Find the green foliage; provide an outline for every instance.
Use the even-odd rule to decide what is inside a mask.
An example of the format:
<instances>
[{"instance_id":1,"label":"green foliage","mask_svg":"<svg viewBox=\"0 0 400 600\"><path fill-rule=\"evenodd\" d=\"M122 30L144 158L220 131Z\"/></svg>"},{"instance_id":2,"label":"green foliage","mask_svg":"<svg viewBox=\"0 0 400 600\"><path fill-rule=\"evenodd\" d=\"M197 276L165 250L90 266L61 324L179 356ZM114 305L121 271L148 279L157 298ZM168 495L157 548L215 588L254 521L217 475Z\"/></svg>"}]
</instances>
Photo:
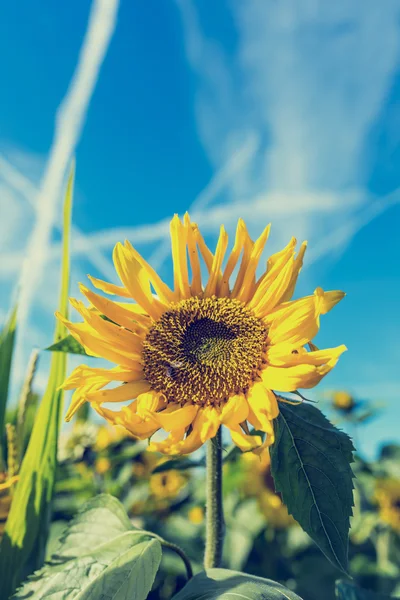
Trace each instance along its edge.
<instances>
[{"instance_id":1,"label":"green foliage","mask_svg":"<svg viewBox=\"0 0 400 600\"><path fill-rule=\"evenodd\" d=\"M293 592L280 584L271 580L265 579L226 569L210 569L205 572L200 573L193 577L179 593L175 595L173 600L204 600L208 598L222 598L226 600L235 600L239 597L245 600L301 600L301 598Z\"/></svg>"},{"instance_id":2,"label":"green foliage","mask_svg":"<svg viewBox=\"0 0 400 600\"><path fill-rule=\"evenodd\" d=\"M2 584L2 593L6 599L14 590L22 578L28 559L32 558L34 567L42 564L51 512L51 506L57 462L57 447L63 401L63 393L59 388L65 378L66 370L66 354L54 354L52 358L48 383L36 417L28 447L21 466L19 481L15 491L0 548L0 580ZM73 175L72 169L68 183L64 206L63 243L61 286L59 309L61 314L67 315L69 275L69 239L72 203ZM65 334L65 328L58 320L55 329L55 341L62 339Z\"/></svg>"},{"instance_id":3,"label":"green foliage","mask_svg":"<svg viewBox=\"0 0 400 600\"><path fill-rule=\"evenodd\" d=\"M336 582L335 588L337 600L390 600L389 596L374 593L367 590L362 589L344 580L340 580Z\"/></svg>"},{"instance_id":4,"label":"green foliage","mask_svg":"<svg viewBox=\"0 0 400 600\"><path fill-rule=\"evenodd\" d=\"M204 458L197 461L187 458L178 458L172 459L163 462L154 468L153 473L160 473L172 470L180 471L184 471L195 468L201 467L205 467L205 460Z\"/></svg>"},{"instance_id":5,"label":"green foliage","mask_svg":"<svg viewBox=\"0 0 400 600\"><path fill-rule=\"evenodd\" d=\"M47 348L45 350L54 352L74 354L83 355L87 355L87 354L84 348L72 335L68 334L57 341Z\"/></svg>"},{"instance_id":6,"label":"green foliage","mask_svg":"<svg viewBox=\"0 0 400 600\"><path fill-rule=\"evenodd\" d=\"M4 437L5 416L7 401L12 359L17 323L17 306L12 311L0 334L0 471L2 468L3 455L4 447Z\"/></svg>"},{"instance_id":7,"label":"green foliage","mask_svg":"<svg viewBox=\"0 0 400 600\"><path fill-rule=\"evenodd\" d=\"M133 528L120 502L112 497L104 494L98 496L84 505L60 538L59 545L46 566L31 577L27 581L14 596L15 600L29 597L33 600L41 600L53 598L58 594L69 599L92 600L99 598L111 598L115 600L145 600L151 588L161 561L161 545L159 541L151 538L143 532Z\"/></svg>"},{"instance_id":8,"label":"green foliage","mask_svg":"<svg viewBox=\"0 0 400 600\"><path fill-rule=\"evenodd\" d=\"M353 499L353 474L351 468L353 446L349 437L330 423L319 410L306 403L294 407L280 403L280 416L275 420L276 440L271 449L271 468L277 491L281 492L283 500L289 511L302 527L317 544L331 562L344 572L348 571L348 543L349 519L352 513Z\"/></svg>"}]
</instances>

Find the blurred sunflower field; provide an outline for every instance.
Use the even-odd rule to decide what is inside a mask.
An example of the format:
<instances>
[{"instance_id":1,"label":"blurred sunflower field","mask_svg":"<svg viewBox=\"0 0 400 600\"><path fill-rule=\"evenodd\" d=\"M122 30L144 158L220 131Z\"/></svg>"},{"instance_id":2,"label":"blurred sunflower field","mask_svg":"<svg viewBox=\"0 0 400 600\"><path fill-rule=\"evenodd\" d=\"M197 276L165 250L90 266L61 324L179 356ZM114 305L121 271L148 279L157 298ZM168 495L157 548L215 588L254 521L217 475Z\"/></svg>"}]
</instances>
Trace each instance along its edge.
<instances>
[{"instance_id":1,"label":"blurred sunflower field","mask_svg":"<svg viewBox=\"0 0 400 600\"><path fill-rule=\"evenodd\" d=\"M47 387L41 399L36 391L35 374L40 352L32 355L17 405L7 403L15 331L18 326L18 305L1 332L0 413L1 436L0 453L0 599L109 599L148 598L160 600L211 597L282 598L361 600L400 597L400 446L384 444L376 461L366 460L355 452L348 436L340 431L343 424L355 434L383 408L370 400L358 400L342 389L323 396L319 405L330 417L334 427L309 402L278 397L281 416L275 420L271 443L265 443L265 432L242 429L262 441L254 445L255 452L245 452L220 437L222 530L224 540L221 558L204 580L203 562L204 548L210 529L207 510L209 482L205 483L206 457L202 448L192 454L171 456L148 450L149 441L130 434L123 422L112 425L95 417L89 403L80 402L73 420L64 426L63 384L66 377L67 354L81 352L81 346L68 335L62 321L57 320ZM348 547L340 558L340 543L322 517L323 533L317 528L311 510L338 501L328 495L323 479L337 477L330 490L338 496L339 516L333 512L332 528L343 528L343 546L347 545L347 530L340 513L353 505ZM73 172L68 181L64 210L63 257L59 313L66 318L69 274L69 234L72 206ZM326 462L313 467L324 476L313 480L306 461L315 461L314 444L326 444ZM307 427L323 433L320 441L309 442ZM295 480L301 470L307 474L307 483ZM354 492L352 497L350 463L354 476ZM320 352L310 344L310 354Z\"/></svg>"}]
</instances>

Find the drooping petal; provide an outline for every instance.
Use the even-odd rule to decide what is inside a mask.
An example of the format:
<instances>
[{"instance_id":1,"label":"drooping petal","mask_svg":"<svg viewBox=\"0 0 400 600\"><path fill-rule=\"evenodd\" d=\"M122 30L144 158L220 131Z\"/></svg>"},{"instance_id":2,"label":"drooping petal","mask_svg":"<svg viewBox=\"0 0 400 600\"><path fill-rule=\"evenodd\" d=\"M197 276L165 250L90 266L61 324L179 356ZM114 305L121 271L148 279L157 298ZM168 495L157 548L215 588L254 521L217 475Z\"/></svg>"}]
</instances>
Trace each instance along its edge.
<instances>
[{"instance_id":1,"label":"drooping petal","mask_svg":"<svg viewBox=\"0 0 400 600\"><path fill-rule=\"evenodd\" d=\"M147 392L141 393L137 396L136 411L137 415L144 419L150 416L154 416L151 414L164 407L165 407L167 403L165 396L162 394L153 390Z\"/></svg>"},{"instance_id":2,"label":"drooping petal","mask_svg":"<svg viewBox=\"0 0 400 600\"><path fill-rule=\"evenodd\" d=\"M155 423L149 419L143 420L132 411L131 406L127 406L118 411L114 411L97 404L93 404L93 407L99 415L106 419L110 424L122 426L134 437L140 439L146 439L155 433L159 428L157 423Z\"/></svg>"},{"instance_id":3,"label":"drooping petal","mask_svg":"<svg viewBox=\"0 0 400 600\"><path fill-rule=\"evenodd\" d=\"M269 422L278 416L279 410L276 398L273 392L265 387L264 383L261 381L253 384L247 393L247 398L250 408L261 425L261 430L268 431L270 428ZM255 424L254 426L258 428Z\"/></svg>"},{"instance_id":4,"label":"drooping petal","mask_svg":"<svg viewBox=\"0 0 400 600\"><path fill-rule=\"evenodd\" d=\"M169 436L165 439L160 441L152 440L148 447L148 451L158 452L166 454L180 454L174 449L180 444L184 442L184 438L186 430L181 428L182 429L177 429L171 432Z\"/></svg>"},{"instance_id":5,"label":"drooping petal","mask_svg":"<svg viewBox=\"0 0 400 600\"><path fill-rule=\"evenodd\" d=\"M264 319L269 328L268 337L271 346L284 343L290 345L294 349L303 346L315 337L318 332L320 323L319 317L330 309L344 297L344 293L335 291L331 292L324 292L318 287L313 296L309 296L295 301L289 302L279 308L270 314Z\"/></svg>"},{"instance_id":6,"label":"drooping petal","mask_svg":"<svg viewBox=\"0 0 400 600\"><path fill-rule=\"evenodd\" d=\"M293 353L293 352L286 352L286 346L282 345L276 345L267 351L267 358L268 364L279 367L284 366L292 366L300 364L308 364L318 366L324 365L333 359L339 358L341 354L347 350L345 344L337 347L321 350L307 352L307 351ZM278 351L282 348L281 352Z\"/></svg>"},{"instance_id":7,"label":"drooping petal","mask_svg":"<svg viewBox=\"0 0 400 600\"><path fill-rule=\"evenodd\" d=\"M240 426L233 426L229 427L232 440L243 452L251 451L261 446L263 442L261 436L255 435L250 435L246 434L241 430Z\"/></svg>"},{"instance_id":8,"label":"drooping petal","mask_svg":"<svg viewBox=\"0 0 400 600\"><path fill-rule=\"evenodd\" d=\"M154 414L154 418L159 424L161 428L168 432L170 432L176 429L186 429L195 419L199 407L193 404L191 405L188 404L182 407L178 404L169 404L165 410Z\"/></svg>"},{"instance_id":9,"label":"drooping petal","mask_svg":"<svg viewBox=\"0 0 400 600\"><path fill-rule=\"evenodd\" d=\"M246 420L249 412L249 407L246 398L243 394L237 394L228 399L221 411L220 419L223 424L228 426L228 427L237 425L242 422Z\"/></svg>"},{"instance_id":10,"label":"drooping petal","mask_svg":"<svg viewBox=\"0 0 400 600\"><path fill-rule=\"evenodd\" d=\"M277 367L267 365L261 374L262 379L266 387L275 390L283 392L291 392L301 388L308 389L314 387L337 363L339 356L336 355L325 364L317 366L310 364L297 364L293 366L285 367Z\"/></svg>"}]
</instances>

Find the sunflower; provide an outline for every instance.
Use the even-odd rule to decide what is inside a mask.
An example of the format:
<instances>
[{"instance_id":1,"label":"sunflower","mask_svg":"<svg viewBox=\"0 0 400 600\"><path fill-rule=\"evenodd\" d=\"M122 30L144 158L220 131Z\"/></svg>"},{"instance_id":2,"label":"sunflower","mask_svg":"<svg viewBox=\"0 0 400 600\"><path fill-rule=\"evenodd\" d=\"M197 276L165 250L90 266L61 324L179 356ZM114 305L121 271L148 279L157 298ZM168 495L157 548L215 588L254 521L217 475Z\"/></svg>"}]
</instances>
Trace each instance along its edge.
<instances>
[{"instance_id":1,"label":"sunflower","mask_svg":"<svg viewBox=\"0 0 400 600\"><path fill-rule=\"evenodd\" d=\"M289 514L279 495L275 492L275 487L271 472L271 463L269 449L265 448L258 457L250 453L242 455L243 475L240 485L247 497L256 497L260 510L265 517L268 524L277 529L284 529L297 523Z\"/></svg>"},{"instance_id":2,"label":"sunflower","mask_svg":"<svg viewBox=\"0 0 400 600\"><path fill-rule=\"evenodd\" d=\"M295 255L296 240L292 238L287 247L268 258L265 272L257 279L256 272L270 229L269 225L255 242L251 239L243 221L239 219L232 251L224 264L228 243L227 233L222 225L214 255L208 248L196 224L186 214L182 222L176 215L171 222L171 234L174 287L168 287L128 241L114 247L113 259L122 287L89 277L94 287L109 295L116 295L132 302L116 302L81 286L81 290L91 306L71 298L72 305L84 319L83 323L72 323L57 314L89 355L105 358L117 365L107 370L83 365L76 368L64 384L64 389L75 389L66 419L70 419L83 403L89 402L98 413L112 424L122 426L133 436L140 439L150 438L160 429L168 433L165 439L151 442L149 449L172 455L191 453L216 434L222 424L228 428L234 443L244 451L256 450L274 442L273 421L279 413L277 392L292 392L300 388L312 388L335 366L345 346L320 351L313 345L306 347L319 330L320 315L326 313L344 297L343 291L325 292L318 287L313 295L291 301L306 248L305 241ZM261 435L251 435L249 425L267 434L264 444ZM118 411L107 407L107 403L125 403ZM201 261L205 262L208 278L203 283Z\"/></svg>"},{"instance_id":3,"label":"sunflower","mask_svg":"<svg viewBox=\"0 0 400 600\"><path fill-rule=\"evenodd\" d=\"M375 491L375 500L379 507L379 512L381 520L386 523L395 531L400 534L400 479L390 478L386 479L381 479L376 482Z\"/></svg>"},{"instance_id":4,"label":"sunflower","mask_svg":"<svg viewBox=\"0 0 400 600\"><path fill-rule=\"evenodd\" d=\"M334 407L340 411L347 412L351 412L355 406L354 396L345 391L335 391L332 396L332 402Z\"/></svg>"}]
</instances>

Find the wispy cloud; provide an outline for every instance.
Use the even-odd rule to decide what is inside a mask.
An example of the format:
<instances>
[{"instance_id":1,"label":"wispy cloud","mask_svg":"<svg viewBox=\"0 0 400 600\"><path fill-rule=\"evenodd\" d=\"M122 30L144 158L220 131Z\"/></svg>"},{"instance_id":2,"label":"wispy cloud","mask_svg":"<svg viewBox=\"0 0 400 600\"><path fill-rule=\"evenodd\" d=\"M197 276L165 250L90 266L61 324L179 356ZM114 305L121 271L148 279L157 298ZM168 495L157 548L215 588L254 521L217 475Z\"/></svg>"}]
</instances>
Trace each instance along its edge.
<instances>
[{"instance_id":1,"label":"wispy cloud","mask_svg":"<svg viewBox=\"0 0 400 600\"><path fill-rule=\"evenodd\" d=\"M57 112L54 137L49 156L36 201L36 219L26 249L26 259L23 266L19 290L19 326L16 347L16 368L21 364L24 353L24 337L30 309L37 288L40 283L48 255L53 227L56 222L61 193L68 165L74 152L85 119L86 113L99 73L100 68L112 36L115 27L118 4L118 0L95 0L92 6L88 27L74 74L64 99Z\"/></svg>"},{"instance_id":2,"label":"wispy cloud","mask_svg":"<svg viewBox=\"0 0 400 600\"><path fill-rule=\"evenodd\" d=\"M283 237L290 229L300 237L311 238L317 243L346 220L357 222L356 215L360 207L358 203L348 203L349 194L355 193L362 202L369 202L371 197L365 187L366 174L363 159L368 134L388 93L397 64L400 49L397 22L399 7L397 0L389 0L383 12L373 0L350 2L343 0L330 4L321 0L299 3L288 0L253 0L230 3L231 12L224 21L224 27L233 27L229 35L213 28L213 38L207 29L209 22L203 13L203 6L188 0L176 0L182 16L188 60L197 78L196 112L199 136L217 170L242 138L256 131L261 142L258 151L245 168L234 174L229 184L230 195L225 204L226 216L232 215L232 205L246 197L250 207L254 198L263 199L273 216L281 212L283 218L277 223ZM316 209L301 213L306 196L315 199ZM332 212L320 210L318 204L328 204L333 201L338 205L332 220ZM357 232L353 226L346 229L349 238ZM258 212L251 225L256 229Z\"/></svg>"}]
</instances>

